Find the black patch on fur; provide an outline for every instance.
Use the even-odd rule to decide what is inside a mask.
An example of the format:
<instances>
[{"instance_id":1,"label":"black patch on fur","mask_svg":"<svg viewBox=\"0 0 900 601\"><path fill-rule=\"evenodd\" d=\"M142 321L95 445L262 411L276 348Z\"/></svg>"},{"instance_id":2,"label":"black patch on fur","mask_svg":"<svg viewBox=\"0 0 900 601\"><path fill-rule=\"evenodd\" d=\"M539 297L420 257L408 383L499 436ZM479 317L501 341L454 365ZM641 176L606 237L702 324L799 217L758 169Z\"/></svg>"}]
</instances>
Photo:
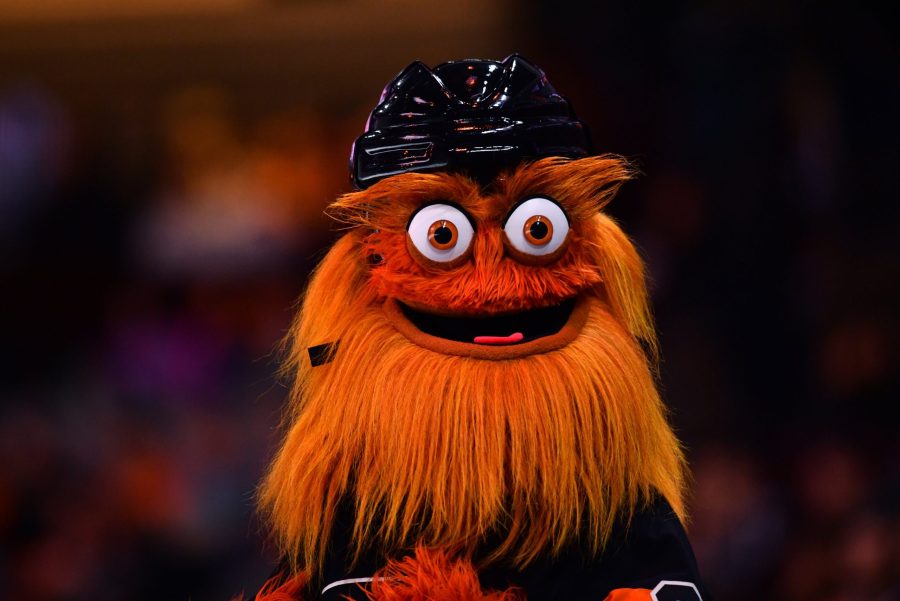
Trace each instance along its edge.
<instances>
[{"instance_id":1,"label":"black patch on fur","mask_svg":"<svg viewBox=\"0 0 900 601\"><path fill-rule=\"evenodd\" d=\"M308 352L311 364L314 368L332 361L336 353L339 341L336 341L308 347Z\"/></svg>"}]
</instances>

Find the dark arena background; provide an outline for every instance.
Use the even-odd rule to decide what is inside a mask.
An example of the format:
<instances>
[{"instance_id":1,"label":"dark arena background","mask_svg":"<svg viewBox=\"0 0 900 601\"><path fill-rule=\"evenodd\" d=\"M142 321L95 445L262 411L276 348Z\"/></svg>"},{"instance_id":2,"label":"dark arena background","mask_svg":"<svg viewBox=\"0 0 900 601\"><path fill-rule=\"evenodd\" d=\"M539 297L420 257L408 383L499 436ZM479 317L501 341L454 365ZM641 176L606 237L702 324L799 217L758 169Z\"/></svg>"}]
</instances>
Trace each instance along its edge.
<instances>
[{"instance_id":1,"label":"dark arena background","mask_svg":"<svg viewBox=\"0 0 900 601\"><path fill-rule=\"evenodd\" d=\"M517 51L541 66L591 128L597 150L622 153L639 163L643 176L626 186L609 209L636 241L648 265L662 349L661 388L693 469L690 534L708 585L718 600L873 601L900 599L900 403L898 375L900 284L900 67L897 5L741 2L598 2L583 10L561 2L458 2L282 0L4 0L0 5L0 255L4 360L0 406L0 598L19 601L220 600L258 588L276 560L254 515L254 489L275 446L286 389L277 377L277 346L311 267L338 232L321 214L327 203L349 188L346 157L383 85L414 58L432 65L454 58L500 58Z\"/></svg>"}]
</instances>

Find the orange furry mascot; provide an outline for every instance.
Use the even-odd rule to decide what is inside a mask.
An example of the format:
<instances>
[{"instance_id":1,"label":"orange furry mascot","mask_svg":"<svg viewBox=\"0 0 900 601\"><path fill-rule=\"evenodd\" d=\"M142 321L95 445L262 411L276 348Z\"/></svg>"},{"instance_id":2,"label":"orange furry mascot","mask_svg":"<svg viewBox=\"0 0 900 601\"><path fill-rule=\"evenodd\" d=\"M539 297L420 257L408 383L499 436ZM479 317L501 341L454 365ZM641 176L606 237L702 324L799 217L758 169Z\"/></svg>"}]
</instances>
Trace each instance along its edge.
<instances>
[{"instance_id":1,"label":"orange furry mascot","mask_svg":"<svg viewBox=\"0 0 900 601\"><path fill-rule=\"evenodd\" d=\"M685 463L656 388L652 368L656 345L640 258L624 233L602 210L632 173L623 158L591 155L586 131L540 70L515 54L504 61L456 61L432 69L415 62L387 87L352 155L353 176L358 189L335 202L331 214L351 226L317 268L291 331L287 369L294 382L284 441L261 488L261 505L286 558L257 600L344 599L402 600L483 599L700 600L702 588L683 528Z\"/></svg>"}]
</instances>

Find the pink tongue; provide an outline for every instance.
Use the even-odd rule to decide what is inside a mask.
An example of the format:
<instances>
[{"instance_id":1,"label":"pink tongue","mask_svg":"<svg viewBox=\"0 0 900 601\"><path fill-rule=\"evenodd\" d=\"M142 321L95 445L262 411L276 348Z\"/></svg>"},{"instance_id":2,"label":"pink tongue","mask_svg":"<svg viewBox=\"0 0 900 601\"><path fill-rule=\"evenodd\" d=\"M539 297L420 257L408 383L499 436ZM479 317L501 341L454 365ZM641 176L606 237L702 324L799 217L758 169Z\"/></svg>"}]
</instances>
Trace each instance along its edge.
<instances>
[{"instance_id":1,"label":"pink tongue","mask_svg":"<svg viewBox=\"0 0 900 601\"><path fill-rule=\"evenodd\" d=\"M524 335L520 332L516 332L507 336L476 336L474 339L474 343L478 344L493 345L498 345L513 344L521 341L524 339Z\"/></svg>"}]
</instances>

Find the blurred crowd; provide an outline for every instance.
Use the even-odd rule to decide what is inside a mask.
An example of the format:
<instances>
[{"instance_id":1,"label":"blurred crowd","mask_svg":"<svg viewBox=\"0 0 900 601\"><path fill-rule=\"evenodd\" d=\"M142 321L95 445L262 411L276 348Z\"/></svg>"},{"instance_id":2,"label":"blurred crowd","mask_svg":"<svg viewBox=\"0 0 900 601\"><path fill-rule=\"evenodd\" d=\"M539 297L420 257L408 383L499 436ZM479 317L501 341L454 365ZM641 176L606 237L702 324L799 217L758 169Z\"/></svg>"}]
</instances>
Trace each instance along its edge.
<instances>
[{"instance_id":1,"label":"blurred crowd","mask_svg":"<svg viewBox=\"0 0 900 601\"><path fill-rule=\"evenodd\" d=\"M247 585L257 585L271 568L258 524L252 520L254 488L269 456L284 394L274 377L278 366L274 353L313 257L328 235L321 213L326 200L327 156L316 151L321 134L307 115L275 115L238 135L223 93L206 88L176 91L160 110L161 153L158 175L141 198L125 198L105 163L79 157L86 144L58 101L44 89L12 89L0 97L0 180L16 184L3 188L6 294L11 306L11 356L5 367L0 446L0 527L3 531L1 597L12 599L227 599Z\"/></svg>"},{"instance_id":2,"label":"blurred crowd","mask_svg":"<svg viewBox=\"0 0 900 601\"><path fill-rule=\"evenodd\" d=\"M660 383L693 469L690 535L708 585L719 600L878 601L900 599L900 414L897 359L900 295L900 222L897 203L900 118L898 39L887 28L897 11L858 6L840 12L794 5L768 10L740 5L599 5L582 15L532 1L516 18L520 51L541 66L592 128L597 149L633 156L644 173L610 207L647 259L663 354ZM254 490L276 443L285 390L277 378L279 344L310 268L337 233L321 214L328 201L345 190L348 149L378 91L366 89L342 107L298 103L285 110L238 111L236 104L254 93L187 82L153 100L150 151L134 155L98 116L73 109L65 95L39 79L0 78L0 267L3 277L5 355L0 402L0 598L17 600L224 599L259 586L277 560L254 513Z\"/></svg>"}]
</instances>

